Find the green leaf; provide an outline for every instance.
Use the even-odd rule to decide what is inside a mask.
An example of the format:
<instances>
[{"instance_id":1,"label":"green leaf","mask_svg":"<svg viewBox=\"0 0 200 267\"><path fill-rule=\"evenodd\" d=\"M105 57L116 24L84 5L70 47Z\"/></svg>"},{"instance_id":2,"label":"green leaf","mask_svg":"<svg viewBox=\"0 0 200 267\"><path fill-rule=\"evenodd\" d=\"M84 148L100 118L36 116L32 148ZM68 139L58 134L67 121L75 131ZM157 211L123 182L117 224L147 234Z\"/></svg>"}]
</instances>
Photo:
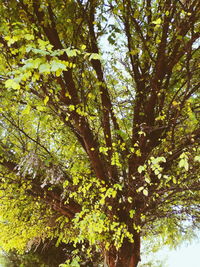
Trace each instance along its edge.
<instances>
[{"instance_id":1,"label":"green leaf","mask_svg":"<svg viewBox=\"0 0 200 267\"><path fill-rule=\"evenodd\" d=\"M44 99L44 105L48 105L47 104L49 100L49 96L46 96Z\"/></svg>"},{"instance_id":2,"label":"green leaf","mask_svg":"<svg viewBox=\"0 0 200 267\"><path fill-rule=\"evenodd\" d=\"M145 189L144 188L143 193L145 196L148 196L148 191L149 190Z\"/></svg>"},{"instance_id":3,"label":"green leaf","mask_svg":"<svg viewBox=\"0 0 200 267\"><path fill-rule=\"evenodd\" d=\"M30 34L25 34L24 38L25 36L25 39L31 41L29 40L34 40L35 36L34 38L34 35Z\"/></svg>"},{"instance_id":4,"label":"green leaf","mask_svg":"<svg viewBox=\"0 0 200 267\"><path fill-rule=\"evenodd\" d=\"M55 72L59 70L67 70L66 65L59 61L53 60L53 62L52 60L50 64L51 66L51 71L54 71Z\"/></svg>"},{"instance_id":5,"label":"green leaf","mask_svg":"<svg viewBox=\"0 0 200 267\"><path fill-rule=\"evenodd\" d=\"M20 84L13 79L10 79L6 81L5 84L6 88L20 89Z\"/></svg>"},{"instance_id":6,"label":"green leaf","mask_svg":"<svg viewBox=\"0 0 200 267\"><path fill-rule=\"evenodd\" d=\"M31 108L28 104L22 112L22 115L26 115L30 113Z\"/></svg>"},{"instance_id":7,"label":"green leaf","mask_svg":"<svg viewBox=\"0 0 200 267\"><path fill-rule=\"evenodd\" d=\"M194 161L196 161L200 162L200 156L195 156Z\"/></svg>"},{"instance_id":8,"label":"green leaf","mask_svg":"<svg viewBox=\"0 0 200 267\"><path fill-rule=\"evenodd\" d=\"M92 53L89 58L89 60L100 60L101 58L101 56L100 55L96 53Z\"/></svg>"},{"instance_id":9,"label":"green leaf","mask_svg":"<svg viewBox=\"0 0 200 267\"><path fill-rule=\"evenodd\" d=\"M128 199L127 199L129 203L132 203L133 200L132 197L128 197Z\"/></svg>"},{"instance_id":10,"label":"green leaf","mask_svg":"<svg viewBox=\"0 0 200 267\"><path fill-rule=\"evenodd\" d=\"M138 54L140 50L138 49L134 49L136 50L133 50L129 53L134 56L134 55Z\"/></svg>"},{"instance_id":11,"label":"green leaf","mask_svg":"<svg viewBox=\"0 0 200 267\"><path fill-rule=\"evenodd\" d=\"M158 20L152 21L152 23L156 25L160 25L162 21L161 18L156 19Z\"/></svg>"},{"instance_id":12,"label":"green leaf","mask_svg":"<svg viewBox=\"0 0 200 267\"><path fill-rule=\"evenodd\" d=\"M187 171L189 170L189 166L188 162L186 158L182 158L179 162L179 167L181 168L185 168L186 172Z\"/></svg>"},{"instance_id":13,"label":"green leaf","mask_svg":"<svg viewBox=\"0 0 200 267\"><path fill-rule=\"evenodd\" d=\"M145 181L149 184L151 183L151 181L149 177L145 177Z\"/></svg>"},{"instance_id":14,"label":"green leaf","mask_svg":"<svg viewBox=\"0 0 200 267\"><path fill-rule=\"evenodd\" d=\"M68 57L73 57L77 56L78 52L78 50L76 49L72 49L68 48L64 50L67 54Z\"/></svg>"},{"instance_id":15,"label":"green leaf","mask_svg":"<svg viewBox=\"0 0 200 267\"><path fill-rule=\"evenodd\" d=\"M42 73L50 73L50 64L48 63L43 63L45 64L41 64L39 67L39 72Z\"/></svg>"},{"instance_id":16,"label":"green leaf","mask_svg":"<svg viewBox=\"0 0 200 267\"><path fill-rule=\"evenodd\" d=\"M86 49L86 45L83 44L81 47L81 50L85 50Z\"/></svg>"},{"instance_id":17,"label":"green leaf","mask_svg":"<svg viewBox=\"0 0 200 267\"><path fill-rule=\"evenodd\" d=\"M37 58L33 60L32 63L33 68L37 69L42 62L42 59L41 58Z\"/></svg>"},{"instance_id":18,"label":"green leaf","mask_svg":"<svg viewBox=\"0 0 200 267\"><path fill-rule=\"evenodd\" d=\"M146 166L139 166L138 168L138 172L141 173L146 169Z\"/></svg>"},{"instance_id":19,"label":"green leaf","mask_svg":"<svg viewBox=\"0 0 200 267\"><path fill-rule=\"evenodd\" d=\"M129 213L130 214L130 218L133 218L135 213L135 210L130 210Z\"/></svg>"}]
</instances>

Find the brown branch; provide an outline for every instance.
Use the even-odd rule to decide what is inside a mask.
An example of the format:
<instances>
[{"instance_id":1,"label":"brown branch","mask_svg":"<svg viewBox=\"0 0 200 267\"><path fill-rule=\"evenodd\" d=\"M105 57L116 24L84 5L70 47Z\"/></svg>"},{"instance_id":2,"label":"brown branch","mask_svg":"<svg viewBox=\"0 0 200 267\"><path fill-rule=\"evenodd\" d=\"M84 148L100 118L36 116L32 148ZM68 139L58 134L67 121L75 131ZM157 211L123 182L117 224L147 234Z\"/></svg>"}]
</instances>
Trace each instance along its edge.
<instances>
[{"instance_id":1,"label":"brown branch","mask_svg":"<svg viewBox=\"0 0 200 267\"><path fill-rule=\"evenodd\" d=\"M76 129L79 134L83 138L85 145L86 150L96 174L99 179L104 180L108 180L108 174L105 169L105 163L104 165L103 155L99 155L99 146L98 142L93 134L85 117L81 116L75 110L71 112L71 117L73 121L73 125ZM62 49L63 47L61 42L57 31L55 27L51 27L54 25L54 21L51 21L51 26L49 23L45 24L44 23L45 18L45 14L43 10L41 10L38 1L34 0L33 3L33 7L34 13L48 40L53 45L54 49ZM72 103L75 107L80 103L77 90L74 82L71 69L63 72L64 82L65 80L66 87L70 95ZM65 53L64 55L60 56L60 59L68 61L68 57ZM50 19L53 19L54 15L52 10L49 10L50 14ZM66 105L68 105L68 100L64 98L62 94L61 100L64 100Z\"/></svg>"},{"instance_id":2,"label":"brown branch","mask_svg":"<svg viewBox=\"0 0 200 267\"><path fill-rule=\"evenodd\" d=\"M61 200L61 197L55 192L55 189L50 191L49 192L48 188L41 188L41 186L36 183L32 182L31 185L32 186L28 191L28 193L34 197L38 198L39 197L40 198L46 203L54 210L59 213L69 218L73 218L74 217L76 213L81 211L81 206L79 205L75 202L71 200L67 205L64 200Z\"/></svg>"},{"instance_id":3,"label":"brown branch","mask_svg":"<svg viewBox=\"0 0 200 267\"><path fill-rule=\"evenodd\" d=\"M170 169L175 160L183 153L184 149L191 145L195 143L195 142L200 143L200 128L199 128L195 130L190 134L190 135L183 139L182 143L180 144L178 148L176 148L173 152L172 150L172 155L171 155L167 158L166 159L166 163L164 163L162 167L164 172Z\"/></svg>"},{"instance_id":4,"label":"brown branch","mask_svg":"<svg viewBox=\"0 0 200 267\"><path fill-rule=\"evenodd\" d=\"M28 193L34 197L39 197L45 202L50 205L50 207L54 210L67 217L72 218L74 217L76 213L81 211L81 206L75 202L71 200L68 204L64 203L64 200L61 200L61 197L55 192L55 188L50 191L46 188L41 188L41 186L35 181L38 179L34 178L36 179L31 179L31 189L28 190ZM17 174L18 170L17 169L17 165L14 161L6 160L5 159L1 157L0 164L1 165L5 167L9 172ZM19 183L20 185L20 180Z\"/></svg>"},{"instance_id":5,"label":"brown branch","mask_svg":"<svg viewBox=\"0 0 200 267\"><path fill-rule=\"evenodd\" d=\"M117 171L116 166L112 166L111 163L111 158L113 153L112 144L112 137L111 132L110 117L111 117L114 127L115 131L120 129L115 115L113 109L112 102L111 102L107 86L106 85L100 60L96 60L92 59L91 61L94 69L96 71L97 77L101 84L100 85L100 92L102 105L103 121L103 128L106 145L109 149L108 151L109 159L109 167L111 174L112 177L115 181L117 178ZM98 44L97 46L97 41L94 29L94 25L95 7L91 0L90 14L88 20L90 36L91 46L91 52L94 53L99 53ZM124 143L124 141L122 137L118 134L119 139Z\"/></svg>"},{"instance_id":6,"label":"brown branch","mask_svg":"<svg viewBox=\"0 0 200 267\"><path fill-rule=\"evenodd\" d=\"M155 85L159 85L162 81L166 73L166 54L167 40L169 28L170 20L170 16L165 15L163 23L161 41L158 48L157 57L155 65L155 72L154 76L152 80L153 82L154 90L157 90L161 88L155 88ZM166 2L165 0L165 8L168 12L169 11L171 3L171 0L167 0Z\"/></svg>"},{"instance_id":7,"label":"brown branch","mask_svg":"<svg viewBox=\"0 0 200 267\"><path fill-rule=\"evenodd\" d=\"M102 105L103 107L103 112L105 117L106 133L109 137L107 138L108 146L112 147L111 146L112 141L111 139L111 135L109 117L109 113L110 113L114 126L115 130L119 130L119 125L118 125L116 117L113 110L112 102L111 102L107 86L106 85L100 60L92 60L92 65L94 69L96 72L98 80L101 82L100 88ZM89 28L91 44L91 52L94 53L99 53L98 44L97 46L97 41L94 29L94 20L95 8L92 6L91 8L89 22Z\"/></svg>"},{"instance_id":8,"label":"brown branch","mask_svg":"<svg viewBox=\"0 0 200 267\"><path fill-rule=\"evenodd\" d=\"M35 144L40 146L43 149L49 154L51 155L51 153L44 145L37 141L39 140L37 139L32 138L29 134L28 134L11 119L6 116L2 113L1 112L1 116L6 120L14 127L25 136L30 140L34 142Z\"/></svg>"},{"instance_id":9,"label":"brown branch","mask_svg":"<svg viewBox=\"0 0 200 267\"><path fill-rule=\"evenodd\" d=\"M173 51L172 51L170 56L169 57L169 61L168 69L171 70L172 70L174 66L180 59L192 44L193 43L197 40L200 36L199 32L196 32L184 47L181 46L182 42L181 40L177 40L177 35L185 36L188 32L191 28L192 29L195 24L198 20L200 9L200 5L199 1L196 1L196 9L194 9L195 5L192 5L189 12L192 12L189 18L181 20L178 26L178 29L174 29L176 30L176 34L174 34L174 38L172 38L171 42L173 45ZM180 13L177 15L180 16Z\"/></svg>"},{"instance_id":10,"label":"brown branch","mask_svg":"<svg viewBox=\"0 0 200 267\"><path fill-rule=\"evenodd\" d=\"M141 90L141 75L139 69L139 63L138 56L136 55L132 55L132 41L130 27L130 16L131 18L130 9L130 3L129 1L126 5L124 2L124 6L127 8L127 12L126 17L122 18L124 19L123 23L124 23L125 30L128 43L129 56L132 68L133 74L132 76L136 83L138 91L139 90Z\"/></svg>"}]
</instances>

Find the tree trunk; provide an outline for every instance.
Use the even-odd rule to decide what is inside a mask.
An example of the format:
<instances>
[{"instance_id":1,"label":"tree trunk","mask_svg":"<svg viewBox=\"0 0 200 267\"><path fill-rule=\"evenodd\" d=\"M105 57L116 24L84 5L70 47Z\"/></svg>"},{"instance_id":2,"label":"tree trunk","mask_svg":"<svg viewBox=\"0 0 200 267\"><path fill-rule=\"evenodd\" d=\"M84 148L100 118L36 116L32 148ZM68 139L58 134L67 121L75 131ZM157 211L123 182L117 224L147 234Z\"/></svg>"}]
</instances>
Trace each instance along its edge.
<instances>
[{"instance_id":1,"label":"tree trunk","mask_svg":"<svg viewBox=\"0 0 200 267\"><path fill-rule=\"evenodd\" d=\"M105 258L105 262L104 267L137 267L140 260L140 234L136 233L134 237L134 243L130 243L130 241L126 240L124 240L124 242L122 246L119 250L114 249L116 248L111 248L110 250L106 252Z\"/></svg>"}]
</instances>

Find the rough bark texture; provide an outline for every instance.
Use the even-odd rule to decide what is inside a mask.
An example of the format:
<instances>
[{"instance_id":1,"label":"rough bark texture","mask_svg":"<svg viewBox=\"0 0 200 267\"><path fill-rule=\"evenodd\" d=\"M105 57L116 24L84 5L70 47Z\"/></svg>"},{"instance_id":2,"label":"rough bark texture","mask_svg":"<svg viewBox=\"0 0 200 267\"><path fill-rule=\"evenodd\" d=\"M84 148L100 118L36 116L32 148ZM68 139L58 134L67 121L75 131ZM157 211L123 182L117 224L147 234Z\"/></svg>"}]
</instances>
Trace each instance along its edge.
<instances>
[{"instance_id":1,"label":"rough bark texture","mask_svg":"<svg viewBox=\"0 0 200 267\"><path fill-rule=\"evenodd\" d=\"M105 262L104 266L107 267L137 267L140 260L140 234L136 234L134 238L134 243L131 243L127 240L125 240L121 248L120 248L117 252L115 248L111 248L110 250L105 253Z\"/></svg>"}]
</instances>

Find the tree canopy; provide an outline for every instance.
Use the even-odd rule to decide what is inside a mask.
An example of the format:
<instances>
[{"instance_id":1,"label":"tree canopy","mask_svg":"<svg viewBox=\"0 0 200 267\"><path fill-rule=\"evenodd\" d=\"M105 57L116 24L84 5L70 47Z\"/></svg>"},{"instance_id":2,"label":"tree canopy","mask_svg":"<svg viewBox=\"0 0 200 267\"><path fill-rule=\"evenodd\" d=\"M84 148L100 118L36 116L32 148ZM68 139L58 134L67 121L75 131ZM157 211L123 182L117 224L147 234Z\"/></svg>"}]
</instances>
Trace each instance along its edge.
<instances>
[{"instance_id":1,"label":"tree canopy","mask_svg":"<svg viewBox=\"0 0 200 267\"><path fill-rule=\"evenodd\" d=\"M66 262L64 266L70 266L71 261L82 266L91 258L90 266L97 266L98 262L110 267L137 267L140 260L140 242L146 238L161 235L164 243L176 243L189 235L191 230L199 227L200 217L199 145L200 133L199 68L200 4L198 0L175 1L169 0L106 0L0 0L0 7L0 147L0 221L1 227L0 244L5 251L16 250L21 253L39 245L46 240L56 240L57 245L70 247L71 255L66 254Z\"/></svg>"}]
</instances>

